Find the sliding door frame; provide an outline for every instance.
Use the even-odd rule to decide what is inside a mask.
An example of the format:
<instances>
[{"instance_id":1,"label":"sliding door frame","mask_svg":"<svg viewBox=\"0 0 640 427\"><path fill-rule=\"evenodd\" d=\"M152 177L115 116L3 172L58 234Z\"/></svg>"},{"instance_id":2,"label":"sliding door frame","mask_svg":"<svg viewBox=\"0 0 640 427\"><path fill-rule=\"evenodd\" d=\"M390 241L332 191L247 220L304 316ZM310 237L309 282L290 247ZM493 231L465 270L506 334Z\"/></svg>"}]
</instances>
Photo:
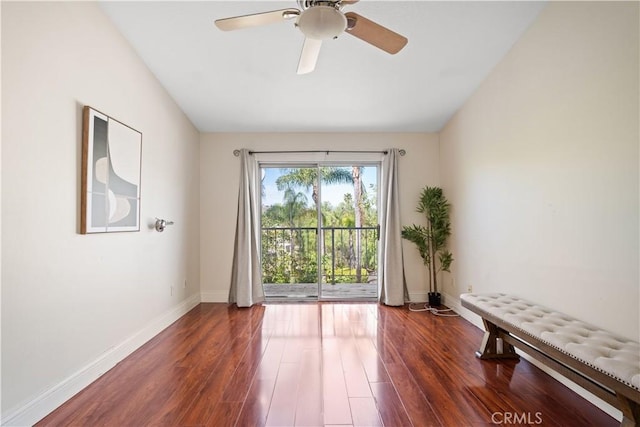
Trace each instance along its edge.
<instances>
[{"instance_id":1,"label":"sliding door frame","mask_svg":"<svg viewBox=\"0 0 640 427\"><path fill-rule=\"evenodd\" d=\"M354 297L347 300L340 298L328 298L323 295L323 289L322 276L324 272L322 261L321 242L324 242L324 234L322 216L322 199L323 185L320 179L320 169L324 167L376 167L376 211L379 224L380 212L380 191L382 160L324 160L320 161L299 159L301 160L273 161L262 160L257 162L260 170L267 168L316 168L316 184L318 191L318 202L316 208L316 233L317 237L316 242L316 248L317 264L318 268L316 280L317 288L317 295L316 300L321 301L336 302L340 301L357 302L368 302L377 301L379 294L379 276L377 281L378 285L375 297ZM280 298L276 297L270 297L265 294L266 301L278 302L285 301L296 302L313 301L309 298L301 298L297 299L284 297ZM376 260L379 265L380 246L377 246ZM260 227L262 230L262 213L260 213ZM262 206L262 194L259 195L260 204L258 205ZM260 233L260 247L262 247L262 233ZM262 262L262 250L260 253L260 262ZM353 153L351 157L357 157L357 153Z\"/></svg>"}]
</instances>

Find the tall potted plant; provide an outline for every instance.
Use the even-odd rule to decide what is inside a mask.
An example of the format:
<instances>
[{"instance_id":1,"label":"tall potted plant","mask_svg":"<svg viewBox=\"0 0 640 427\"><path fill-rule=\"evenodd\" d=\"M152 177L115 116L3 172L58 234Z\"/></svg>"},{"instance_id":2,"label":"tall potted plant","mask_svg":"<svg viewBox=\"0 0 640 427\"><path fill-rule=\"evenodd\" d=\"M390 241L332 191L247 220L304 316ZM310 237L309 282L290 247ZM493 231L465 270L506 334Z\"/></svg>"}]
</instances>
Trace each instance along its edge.
<instances>
[{"instance_id":1,"label":"tall potted plant","mask_svg":"<svg viewBox=\"0 0 640 427\"><path fill-rule=\"evenodd\" d=\"M446 248L447 240L451 233L451 228L449 216L450 205L445 197L441 188L425 186L422 190L417 208L417 212L423 213L426 219L426 225L419 225L403 226L402 237L415 244L428 270L430 292L428 296L430 306L441 306L441 295L438 290L437 276L440 271L450 272L450 267L453 260L451 252Z\"/></svg>"}]
</instances>

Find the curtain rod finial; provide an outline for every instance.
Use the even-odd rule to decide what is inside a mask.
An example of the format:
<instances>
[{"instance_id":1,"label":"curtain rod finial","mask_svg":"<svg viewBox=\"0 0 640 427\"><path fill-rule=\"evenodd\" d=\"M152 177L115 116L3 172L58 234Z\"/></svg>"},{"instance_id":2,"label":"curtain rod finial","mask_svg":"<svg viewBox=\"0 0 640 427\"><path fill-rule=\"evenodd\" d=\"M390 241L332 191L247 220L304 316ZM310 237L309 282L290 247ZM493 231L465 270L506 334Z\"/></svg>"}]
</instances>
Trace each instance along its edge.
<instances>
[{"instance_id":1,"label":"curtain rod finial","mask_svg":"<svg viewBox=\"0 0 640 427\"><path fill-rule=\"evenodd\" d=\"M403 156L406 154L406 150L404 149L400 149L399 152L400 155Z\"/></svg>"},{"instance_id":2,"label":"curtain rod finial","mask_svg":"<svg viewBox=\"0 0 640 427\"><path fill-rule=\"evenodd\" d=\"M234 151L233 149L233 154L235 157L239 157L240 153L240 150L236 149Z\"/></svg>"}]
</instances>

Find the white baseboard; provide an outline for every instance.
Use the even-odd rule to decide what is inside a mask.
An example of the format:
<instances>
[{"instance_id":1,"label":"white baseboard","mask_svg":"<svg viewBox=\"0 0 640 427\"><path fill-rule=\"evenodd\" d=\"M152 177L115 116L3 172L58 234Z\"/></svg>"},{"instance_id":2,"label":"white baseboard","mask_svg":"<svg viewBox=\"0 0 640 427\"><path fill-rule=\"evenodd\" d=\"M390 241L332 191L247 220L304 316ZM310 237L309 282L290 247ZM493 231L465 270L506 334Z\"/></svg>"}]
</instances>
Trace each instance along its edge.
<instances>
[{"instance_id":1,"label":"white baseboard","mask_svg":"<svg viewBox=\"0 0 640 427\"><path fill-rule=\"evenodd\" d=\"M201 291L201 302L208 303L227 303L229 299L229 290L223 291L218 290L214 291Z\"/></svg>"},{"instance_id":2,"label":"white baseboard","mask_svg":"<svg viewBox=\"0 0 640 427\"><path fill-rule=\"evenodd\" d=\"M442 303L450 308L454 309L457 313L461 307L459 302L460 301L444 292L440 292L442 296ZM420 303L428 301L428 292L424 291L419 292L409 292L410 302L415 303Z\"/></svg>"},{"instance_id":3,"label":"white baseboard","mask_svg":"<svg viewBox=\"0 0 640 427\"><path fill-rule=\"evenodd\" d=\"M154 319L145 327L116 346L106 352L98 358L62 381L58 384L48 389L25 404L2 415L0 426L31 426L43 418L90 384L141 346L200 303L200 294L194 294L163 314Z\"/></svg>"},{"instance_id":4,"label":"white baseboard","mask_svg":"<svg viewBox=\"0 0 640 427\"><path fill-rule=\"evenodd\" d=\"M408 302L416 303L427 302L428 300L428 292L409 292L409 297L410 301Z\"/></svg>"},{"instance_id":5,"label":"white baseboard","mask_svg":"<svg viewBox=\"0 0 640 427\"><path fill-rule=\"evenodd\" d=\"M459 299L453 297L449 294L445 292L441 292L442 296L442 303L448 307L454 309L454 311L458 312L458 310L461 306L460 305Z\"/></svg>"},{"instance_id":6,"label":"white baseboard","mask_svg":"<svg viewBox=\"0 0 640 427\"><path fill-rule=\"evenodd\" d=\"M516 352L523 358L585 399L618 421L622 421L622 413L617 409L572 381L525 353L516 348ZM444 304L452 308L465 319L480 329L484 331L484 326L481 317L461 306L459 299L445 294Z\"/></svg>"}]
</instances>

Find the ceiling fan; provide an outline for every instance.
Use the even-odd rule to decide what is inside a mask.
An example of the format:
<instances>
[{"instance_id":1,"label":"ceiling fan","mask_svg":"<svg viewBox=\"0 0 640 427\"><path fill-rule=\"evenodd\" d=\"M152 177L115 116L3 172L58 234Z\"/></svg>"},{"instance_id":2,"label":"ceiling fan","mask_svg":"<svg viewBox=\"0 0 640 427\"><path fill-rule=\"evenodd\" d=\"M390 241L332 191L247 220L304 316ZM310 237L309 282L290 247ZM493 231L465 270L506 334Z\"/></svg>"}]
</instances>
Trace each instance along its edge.
<instances>
[{"instance_id":1,"label":"ceiling fan","mask_svg":"<svg viewBox=\"0 0 640 427\"><path fill-rule=\"evenodd\" d=\"M305 38L298 66L297 73L302 74L308 73L314 70L323 40L334 39L344 32L352 35L390 54L394 54L400 51L408 42L407 38L358 14L351 12L343 13L342 8L359 0L296 0L300 9L291 8L215 20L215 24L220 30L228 31L248 28L295 19L295 26L304 34Z\"/></svg>"}]
</instances>

